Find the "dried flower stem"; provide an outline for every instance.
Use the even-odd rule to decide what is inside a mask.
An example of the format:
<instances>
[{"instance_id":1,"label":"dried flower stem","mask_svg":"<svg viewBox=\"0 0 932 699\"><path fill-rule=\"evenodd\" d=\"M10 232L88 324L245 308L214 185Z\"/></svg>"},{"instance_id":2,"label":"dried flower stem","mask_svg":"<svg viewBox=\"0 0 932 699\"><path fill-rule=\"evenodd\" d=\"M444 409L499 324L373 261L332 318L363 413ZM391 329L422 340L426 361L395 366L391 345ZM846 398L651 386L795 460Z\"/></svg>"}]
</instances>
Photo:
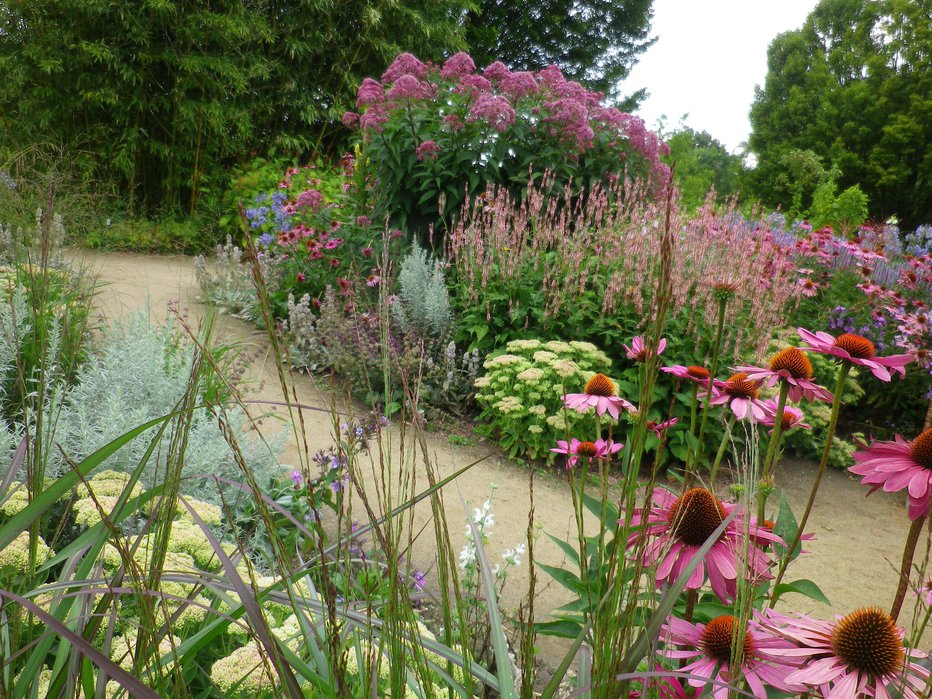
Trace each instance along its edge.
<instances>
[{"instance_id":1,"label":"dried flower stem","mask_svg":"<svg viewBox=\"0 0 932 699\"><path fill-rule=\"evenodd\" d=\"M924 515L912 521L904 548L897 589L891 608L890 615L895 623L901 610L904 599L909 586L910 575L913 557L924 525L929 518Z\"/></svg>"}]
</instances>

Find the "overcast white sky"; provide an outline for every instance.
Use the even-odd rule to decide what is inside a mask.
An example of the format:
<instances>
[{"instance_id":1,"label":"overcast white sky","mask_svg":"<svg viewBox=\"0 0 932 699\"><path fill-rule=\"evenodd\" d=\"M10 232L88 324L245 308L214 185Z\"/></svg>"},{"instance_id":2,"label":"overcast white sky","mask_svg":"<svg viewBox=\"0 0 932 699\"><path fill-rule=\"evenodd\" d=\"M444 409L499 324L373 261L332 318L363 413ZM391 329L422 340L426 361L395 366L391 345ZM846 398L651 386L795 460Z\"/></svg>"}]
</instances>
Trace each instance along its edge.
<instances>
[{"instance_id":1,"label":"overcast white sky","mask_svg":"<svg viewBox=\"0 0 932 699\"><path fill-rule=\"evenodd\" d=\"M750 129L748 114L753 98L755 85L763 85L766 74L766 54L769 43L778 33L799 28L819 0L655 0L651 35L659 38L643 55L621 88L624 94L645 86L650 94L638 111L649 127L654 128L660 115L666 115L668 128L677 125L682 115L687 113L686 123L695 130L706 131L734 152L748 137Z\"/></svg>"}]
</instances>

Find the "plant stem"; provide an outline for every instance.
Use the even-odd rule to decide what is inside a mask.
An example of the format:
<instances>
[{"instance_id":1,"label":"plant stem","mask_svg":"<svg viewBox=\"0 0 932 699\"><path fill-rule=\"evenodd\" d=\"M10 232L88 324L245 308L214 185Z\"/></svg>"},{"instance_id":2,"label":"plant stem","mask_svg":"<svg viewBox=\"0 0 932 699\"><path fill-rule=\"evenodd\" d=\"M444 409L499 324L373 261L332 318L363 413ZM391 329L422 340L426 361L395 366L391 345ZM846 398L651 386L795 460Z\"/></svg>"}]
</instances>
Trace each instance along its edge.
<instances>
[{"instance_id":1,"label":"plant stem","mask_svg":"<svg viewBox=\"0 0 932 699\"><path fill-rule=\"evenodd\" d=\"M782 380L778 400L773 433L764 462L763 471L763 475L765 480L772 476L776 461L783 432L783 415L786 403L789 387L789 383Z\"/></svg>"},{"instance_id":2,"label":"plant stem","mask_svg":"<svg viewBox=\"0 0 932 699\"><path fill-rule=\"evenodd\" d=\"M686 597L686 605L684 617L684 620L691 623L698 598L698 589L687 590Z\"/></svg>"},{"instance_id":3,"label":"plant stem","mask_svg":"<svg viewBox=\"0 0 932 699\"><path fill-rule=\"evenodd\" d=\"M718 368L721 349L727 302L727 297L723 297L719 302L719 311L710 369L709 383L706 395L706 404L704 409L699 432L695 449L691 449L688 454L685 477L685 487L690 488L694 472L698 467L699 455L710 408L709 403L712 396L712 390Z\"/></svg>"},{"instance_id":4,"label":"plant stem","mask_svg":"<svg viewBox=\"0 0 932 699\"><path fill-rule=\"evenodd\" d=\"M928 517L924 515L912 521L905 545L900 569L899 582L890 613L891 618L896 621L901 609L908 588L913 557L923 527Z\"/></svg>"},{"instance_id":5,"label":"plant stem","mask_svg":"<svg viewBox=\"0 0 932 699\"><path fill-rule=\"evenodd\" d=\"M785 555L781 560L779 569L772 588L780 584L793 553L799 544L809 517L828 461L840 411L843 390L850 370L850 364L844 362L840 365L838 378L833 399L831 415L822 456L817 474L815 479L802 517L799 522L797 531L792 544L788 547ZM775 601L771 600L769 607L773 608Z\"/></svg>"},{"instance_id":6,"label":"plant stem","mask_svg":"<svg viewBox=\"0 0 932 699\"><path fill-rule=\"evenodd\" d=\"M721 441L711 470L710 479L710 487L714 490L717 473L727 445L730 441L732 430L736 419L733 413L731 413L727 422L724 434Z\"/></svg>"},{"instance_id":7,"label":"plant stem","mask_svg":"<svg viewBox=\"0 0 932 699\"><path fill-rule=\"evenodd\" d=\"M765 513L768 490L766 486L770 484L772 480L783 432L783 418L789 386L788 381L781 381L781 385L775 415L773 432L764 461L759 489L758 512L758 520L762 522L765 518Z\"/></svg>"}]
</instances>

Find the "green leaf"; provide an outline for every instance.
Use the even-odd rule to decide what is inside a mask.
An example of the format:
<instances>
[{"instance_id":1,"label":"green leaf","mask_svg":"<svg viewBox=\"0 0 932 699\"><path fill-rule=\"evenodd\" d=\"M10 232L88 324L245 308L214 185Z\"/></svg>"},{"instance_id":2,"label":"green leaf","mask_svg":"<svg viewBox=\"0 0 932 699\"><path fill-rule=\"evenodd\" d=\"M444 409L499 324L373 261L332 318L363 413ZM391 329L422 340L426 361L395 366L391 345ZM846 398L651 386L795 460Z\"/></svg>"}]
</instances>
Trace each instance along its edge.
<instances>
[{"instance_id":1,"label":"green leaf","mask_svg":"<svg viewBox=\"0 0 932 699\"><path fill-rule=\"evenodd\" d=\"M555 581L571 591L578 594L582 591L583 587L582 583L579 577L572 572L556 566L552 566L535 561L536 565L551 576Z\"/></svg>"},{"instance_id":2,"label":"green leaf","mask_svg":"<svg viewBox=\"0 0 932 699\"><path fill-rule=\"evenodd\" d=\"M774 588L772 599L776 601L784 594L788 592L793 592L797 593L826 605L831 605L830 601L815 582L807 579L802 579L787 583L782 583Z\"/></svg>"},{"instance_id":3,"label":"green leaf","mask_svg":"<svg viewBox=\"0 0 932 699\"><path fill-rule=\"evenodd\" d=\"M535 624L535 628L538 634L570 639L576 638L582 628L582 624L566 619L544 622Z\"/></svg>"},{"instance_id":4,"label":"green leaf","mask_svg":"<svg viewBox=\"0 0 932 699\"><path fill-rule=\"evenodd\" d=\"M564 553L569 560L578 567L579 561L579 553L572 545L567 542L557 538L549 533L546 533L547 537L557 545Z\"/></svg>"}]
</instances>

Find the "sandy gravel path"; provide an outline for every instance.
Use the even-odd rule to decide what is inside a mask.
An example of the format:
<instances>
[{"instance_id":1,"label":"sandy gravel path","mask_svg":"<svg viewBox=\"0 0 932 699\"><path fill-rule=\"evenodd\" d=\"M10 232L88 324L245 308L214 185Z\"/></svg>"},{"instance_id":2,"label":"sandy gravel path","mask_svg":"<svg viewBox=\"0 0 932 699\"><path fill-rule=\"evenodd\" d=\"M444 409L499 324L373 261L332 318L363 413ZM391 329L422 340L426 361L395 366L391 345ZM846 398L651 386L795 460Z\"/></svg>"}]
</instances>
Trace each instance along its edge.
<instances>
[{"instance_id":1,"label":"sandy gravel path","mask_svg":"<svg viewBox=\"0 0 932 699\"><path fill-rule=\"evenodd\" d=\"M843 473L830 469L823 482L809 527L818 537L807 547L811 554L798 560L787 577L815 579L832 602L831 609L796 595L787 596L785 607L826 617L868 605L889 607L895 587L900 557L908 526L904 496L879 493L865 499L866 489ZM459 502L461 497L476 507L487 497L492 483L496 485L494 500L495 525L489 551L491 557L520 541L528 524L528 473L499 457L491 446L453 447L445 434L429 433L426 440L442 475L491 453L491 457L469 470L447 494L448 518L455 546L461 545L465 520ZM189 310L192 320L202 317L191 257L109 253L74 252L71 256L97 273L101 286L97 301L99 311L111 319L148 307L153 318L165 318L169 301ZM223 318L217 330L220 339L246 342L257 353L250 372L257 386L250 398L278 401L281 395L264 339L252 327L235 319ZM553 475L537 479L535 494L538 523L549 533L566 538L572 524L572 509L565 482ZM778 476L778 489L784 490L795 512L801 513L815 470L814 463L784 463ZM306 413L310 454L331 444L331 418L323 413ZM311 377L299 373L292 376L299 402L322 407L330 406L330 397ZM561 588L552 586L539 592L535 604L539 615L566 602ZM503 601L505 608L514 607L525 584L526 566L520 567L506 588ZM562 557L556 546L543 536L537 540L537 559L543 562L558 563ZM429 571L433 556L432 543L425 538L413 551L416 564ZM544 660L555 657L561 644L547 639L540 639ZM296 445L291 440L284 449L283 463L297 463ZM900 621L907 625L912 621L914 596L909 595ZM429 506L425 502L416 515L419 524L429 520ZM925 648L932 648L932 632L927 631L923 639Z\"/></svg>"}]
</instances>

